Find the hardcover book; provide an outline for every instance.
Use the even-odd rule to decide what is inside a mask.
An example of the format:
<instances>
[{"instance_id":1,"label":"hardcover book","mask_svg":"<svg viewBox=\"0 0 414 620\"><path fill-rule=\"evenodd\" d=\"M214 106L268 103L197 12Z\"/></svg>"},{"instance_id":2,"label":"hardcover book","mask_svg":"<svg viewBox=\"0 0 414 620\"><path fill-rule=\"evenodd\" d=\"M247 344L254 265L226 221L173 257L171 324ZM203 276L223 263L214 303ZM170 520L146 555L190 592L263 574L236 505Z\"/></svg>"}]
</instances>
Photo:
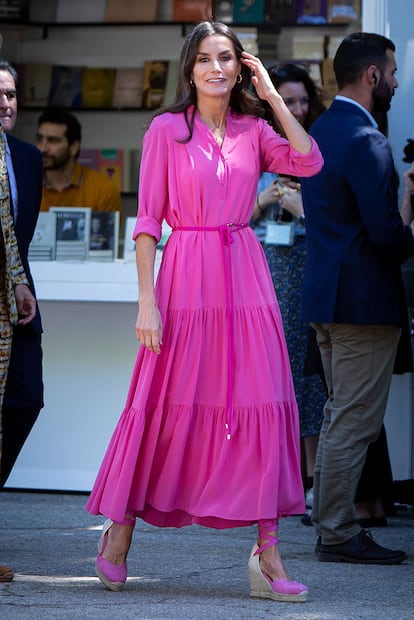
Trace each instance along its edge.
<instances>
[{"instance_id":1,"label":"hardcover book","mask_svg":"<svg viewBox=\"0 0 414 620\"><path fill-rule=\"evenodd\" d=\"M141 149L130 149L130 165L129 182L128 186L127 191L137 192L138 190L139 173L141 157Z\"/></svg>"},{"instance_id":2,"label":"hardcover book","mask_svg":"<svg viewBox=\"0 0 414 620\"><path fill-rule=\"evenodd\" d=\"M99 150L99 156L98 171L107 176L116 186L120 192L126 190L124 176L125 176L124 153L124 149L108 148Z\"/></svg>"},{"instance_id":3,"label":"hardcover book","mask_svg":"<svg viewBox=\"0 0 414 620\"><path fill-rule=\"evenodd\" d=\"M233 19L233 11L232 0L216 0L215 5L215 20L224 23L231 24Z\"/></svg>"},{"instance_id":4,"label":"hardcover book","mask_svg":"<svg viewBox=\"0 0 414 620\"><path fill-rule=\"evenodd\" d=\"M123 259L126 261L135 261L136 257L135 248L135 240L132 239L132 237L136 222L136 217L127 217L125 223L125 227L123 245Z\"/></svg>"},{"instance_id":5,"label":"hardcover book","mask_svg":"<svg viewBox=\"0 0 414 620\"><path fill-rule=\"evenodd\" d=\"M107 0L106 7L106 14L105 19L109 22L147 22L155 21L157 17L158 4L157 0Z\"/></svg>"},{"instance_id":6,"label":"hardcover book","mask_svg":"<svg viewBox=\"0 0 414 620\"><path fill-rule=\"evenodd\" d=\"M296 22L296 0L265 0L265 22L274 24L287 25L294 25Z\"/></svg>"},{"instance_id":7,"label":"hardcover book","mask_svg":"<svg viewBox=\"0 0 414 620\"><path fill-rule=\"evenodd\" d=\"M78 158L78 162L82 165L93 169L107 176L116 186L119 192L129 190L129 170L126 164L127 156L123 149L109 148L101 149L81 149Z\"/></svg>"},{"instance_id":8,"label":"hardcover book","mask_svg":"<svg viewBox=\"0 0 414 620\"><path fill-rule=\"evenodd\" d=\"M98 68L84 67L82 74L82 90L81 101L82 107L99 108L109 108L112 106L115 77L115 69L109 68Z\"/></svg>"},{"instance_id":9,"label":"hardcover book","mask_svg":"<svg viewBox=\"0 0 414 620\"><path fill-rule=\"evenodd\" d=\"M90 230L91 208L87 207L71 207L50 207L49 211L56 213L56 260L86 260L88 255Z\"/></svg>"},{"instance_id":10,"label":"hardcover book","mask_svg":"<svg viewBox=\"0 0 414 620\"><path fill-rule=\"evenodd\" d=\"M233 22L240 24L262 24L264 21L265 0L233 0Z\"/></svg>"},{"instance_id":11,"label":"hardcover book","mask_svg":"<svg viewBox=\"0 0 414 620\"><path fill-rule=\"evenodd\" d=\"M163 104L167 81L169 61L157 60L144 61L143 92L143 99L142 104L144 109L155 109L161 107Z\"/></svg>"},{"instance_id":12,"label":"hardcover book","mask_svg":"<svg viewBox=\"0 0 414 620\"><path fill-rule=\"evenodd\" d=\"M190 22L195 22L212 19L212 0L173 0L173 21Z\"/></svg>"},{"instance_id":13,"label":"hardcover book","mask_svg":"<svg viewBox=\"0 0 414 620\"><path fill-rule=\"evenodd\" d=\"M178 79L178 73L179 61L174 59L169 61L168 71L167 75L165 91L164 95L163 104L164 105L170 104L175 98Z\"/></svg>"},{"instance_id":14,"label":"hardcover book","mask_svg":"<svg viewBox=\"0 0 414 620\"><path fill-rule=\"evenodd\" d=\"M327 23L327 0L297 0L297 24L318 25Z\"/></svg>"},{"instance_id":15,"label":"hardcover book","mask_svg":"<svg viewBox=\"0 0 414 620\"><path fill-rule=\"evenodd\" d=\"M52 65L44 63L34 63L32 64L23 64L15 66L19 76L18 85L18 96L20 105L42 107L46 107L48 103L49 93L51 88L52 76Z\"/></svg>"},{"instance_id":16,"label":"hardcover book","mask_svg":"<svg viewBox=\"0 0 414 620\"><path fill-rule=\"evenodd\" d=\"M346 24L355 22L359 20L361 16L361 4L360 0L328 0L328 23Z\"/></svg>"},{"instance_id":17,"label":"hardcover book","mask_svg":"<svg viewBox=\"0 0 414 620\"><path fill-rule=\"evenodd\" d=\"M112 103L113 107L121 109L124 108L139 108L142 106L143 86L143 74L144 72L142 67L130 68L124 67L122 68L117 68L115 78L113 92Z\"/></svg>"},{"instance_id":18,"label":"hardcover book","mask_svg":"<svg viewBox=\"0 0 414 620\"><path fill-rule=\"evenodd\" d=\"M0 19L2 23L11 22L18 22L27 21L29 14L29 0L0 0Z\"/></svg>"},{"instance_id":19,"label":"hardcover book","mask_svg":"<svg viewBox=\"0 0 414 620\"><path fill-rule=\"evenodd\" d=\"M51 84L48 103L50 107L56 107L77 108L81 106L82 88L82 76L83 68L79 66L73 66L53 65L52 72Z\"/></svg>"},{"instance_id":20,"label":"hardcover book","mask_svg":"<svg viewBox=\"0 0 414 620\"><path fill-rule=\"evenodd\" d=\"M119 232L119 223L120 215L118 211L114 212L92 211L91 216L88 259L98 261L114 261L118 256Z\"/></svg>"},{"instance_id":21,"label":"hardcover book","mask_svg":"<svg viewBox=\"0 0 414 620\"><path fill-rule=\"evenodd\" d=\"M103 22L105 18L106 0L95 0L91 1L79 0L58 0L58 3L56 11L56 22L81 22L91 22L89 23Z\"/></svg>"},{"instance_id":22,"label":"hardcover book","mask_svg":"<svg viewBox=\"0 0 414 620\"><path fill-rule=\"evenodd\" d=\"M29 261L47 261L55 259L56 235L56 213L48 211L46 212L40 212L38 218L34 234L31 242L29 246L29 250L28 255Z\"/></svg>"}]
</instances>

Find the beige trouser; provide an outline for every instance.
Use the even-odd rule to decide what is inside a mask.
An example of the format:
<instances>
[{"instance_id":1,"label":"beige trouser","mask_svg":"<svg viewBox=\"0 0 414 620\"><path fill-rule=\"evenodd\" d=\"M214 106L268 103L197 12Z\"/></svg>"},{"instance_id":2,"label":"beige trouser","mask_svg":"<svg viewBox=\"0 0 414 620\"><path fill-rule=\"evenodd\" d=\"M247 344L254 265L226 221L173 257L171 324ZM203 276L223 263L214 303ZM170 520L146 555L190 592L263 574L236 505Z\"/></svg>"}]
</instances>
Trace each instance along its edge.
<instances>
[{"instance_id":1,"label":"beige trouser","mask_svg":"<svg viewBox=\"0 0 414 620\"><path fill-rule=\"evenodd\" d=\"M401 331L397 326L356 325L328 323L313 323L312 327L316 330L328 391L328 398L324 410L324 417L319 442L314 475L314 493L312 519L322 539L322 544L336 544L344 542L357 535L361 529L355 519L354 499L369 443L376 439L380 431L384 418L397 348Z\"/></svg>"}]
</instances>

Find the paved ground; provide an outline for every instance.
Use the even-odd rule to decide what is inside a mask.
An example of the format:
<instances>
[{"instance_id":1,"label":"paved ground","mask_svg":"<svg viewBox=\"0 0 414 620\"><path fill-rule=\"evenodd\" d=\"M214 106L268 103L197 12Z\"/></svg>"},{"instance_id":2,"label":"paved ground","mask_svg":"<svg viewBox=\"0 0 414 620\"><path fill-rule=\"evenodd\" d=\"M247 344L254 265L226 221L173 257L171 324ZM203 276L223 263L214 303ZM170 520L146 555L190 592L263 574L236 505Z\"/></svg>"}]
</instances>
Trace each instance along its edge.
<instances>
[{"instance_id":1,"label":"paved ground","mask_svg":"<svg viewBox=\"0 0 414 620\"><path fill-rule=\"evenodd\" d=\"M386 546L404 549L410 557L400 566L368 566L318 562L314 551L314 528L303 526L297 517L283 520L280 530L281 548L286 563L293 577L307 584L310 590L310 600L303 604L280 603L249 598L246 565L256 531L254 527L219 532L195 526L180 530L155 528L138 522L129 558L129 579L122 593L113 593L105 590L93 573L99 531L104 519L90 516L83 508L86 499L85 495L12 492L0 492L0 562L10 564L16 571L15 580L9 584L0 584L0 620L121 619L216 620L227 619L350 620L355 619L414 620L414 508L390 520L391 527L373 530L376 540Z\"/></svg>"}]
</instances>

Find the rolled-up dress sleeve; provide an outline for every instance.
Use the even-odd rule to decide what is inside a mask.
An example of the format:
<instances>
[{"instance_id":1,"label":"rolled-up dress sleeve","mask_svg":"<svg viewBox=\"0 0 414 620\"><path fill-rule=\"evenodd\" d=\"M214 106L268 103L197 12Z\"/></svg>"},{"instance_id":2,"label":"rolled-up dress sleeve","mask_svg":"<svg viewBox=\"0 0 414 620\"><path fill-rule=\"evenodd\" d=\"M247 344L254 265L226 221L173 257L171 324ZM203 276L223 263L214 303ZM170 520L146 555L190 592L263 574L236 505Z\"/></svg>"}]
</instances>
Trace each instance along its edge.
<instances>
[{"instance_id":1,"label":"rolled-up dress sleeve","mask_svg":"<svg viewBox=\"0 0 414 620\"><path fill-rule=\"evenodd\" d=\"M132 239L136 239L139 234L144 233L151 235L159 242L161 235L161 227L168 201L168 161L169 153L167 136L163 128L163 123L161 117L156 117L152 122L143 139L143 149L140 168L138 199L138 213Z\"/></svg>"},{"instance_id":2,"label":"rolled-up dress sleeve","mask_svg":"<svg viewBox=\"0 0 414 620\"><path fill-rule=\"evenodd\" d=\"M316 174L323 168L323 157L315 140L309 135L312 144L312 148L308 153L304 154L297 151L290 145L289 141L279 135L264 121L260 121L261 128L260 135L260 147L262 163L262 171L272 172L297 176L308 177Z\"/></svg>"}]
</instances>

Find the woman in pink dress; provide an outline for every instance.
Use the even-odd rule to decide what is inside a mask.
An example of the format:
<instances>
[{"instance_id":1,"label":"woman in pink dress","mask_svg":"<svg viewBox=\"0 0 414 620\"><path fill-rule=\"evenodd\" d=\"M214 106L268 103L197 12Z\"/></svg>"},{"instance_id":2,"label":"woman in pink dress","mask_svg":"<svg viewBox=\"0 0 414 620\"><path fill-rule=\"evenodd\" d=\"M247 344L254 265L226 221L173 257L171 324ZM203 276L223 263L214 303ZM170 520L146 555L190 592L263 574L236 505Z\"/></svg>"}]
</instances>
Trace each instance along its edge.
<instances>
[{"instance_id":1,"label":"woman in pink dress","mask_svg":"<svg viewBox=\"0 0 414 620\"><path fill-rule=\"evenodd\" d=\"M307 599L307 587L289 579L277 546L278 517L304 513L304 504L299 459L298 415L281 318L267 262L254 231L249 227L260 173L264 170L300 176L316 175L324 163L317 146L290 113L258 58L245 52L235 34L225 24L201 22L189 34L182 48L176 101L154 117L144 137L139 187L139 206L135 232L140 305L135 329L140 345L126 404L111 440L87 504L89 513L107 515L96 564L97 576L108 589L121 590L127 578L126 560L136 516L159 527L179 527L194 524L220 529L259 524L259 534L248 563L251 595L275 600L299 602ZM173 231L165 247L157 281L154 288L155 251L164 219ZM281 138L262 118L261 99L269 102L288 139ZM251 82L258 96L248 89Z\"/></svg>"}]
</instances>

